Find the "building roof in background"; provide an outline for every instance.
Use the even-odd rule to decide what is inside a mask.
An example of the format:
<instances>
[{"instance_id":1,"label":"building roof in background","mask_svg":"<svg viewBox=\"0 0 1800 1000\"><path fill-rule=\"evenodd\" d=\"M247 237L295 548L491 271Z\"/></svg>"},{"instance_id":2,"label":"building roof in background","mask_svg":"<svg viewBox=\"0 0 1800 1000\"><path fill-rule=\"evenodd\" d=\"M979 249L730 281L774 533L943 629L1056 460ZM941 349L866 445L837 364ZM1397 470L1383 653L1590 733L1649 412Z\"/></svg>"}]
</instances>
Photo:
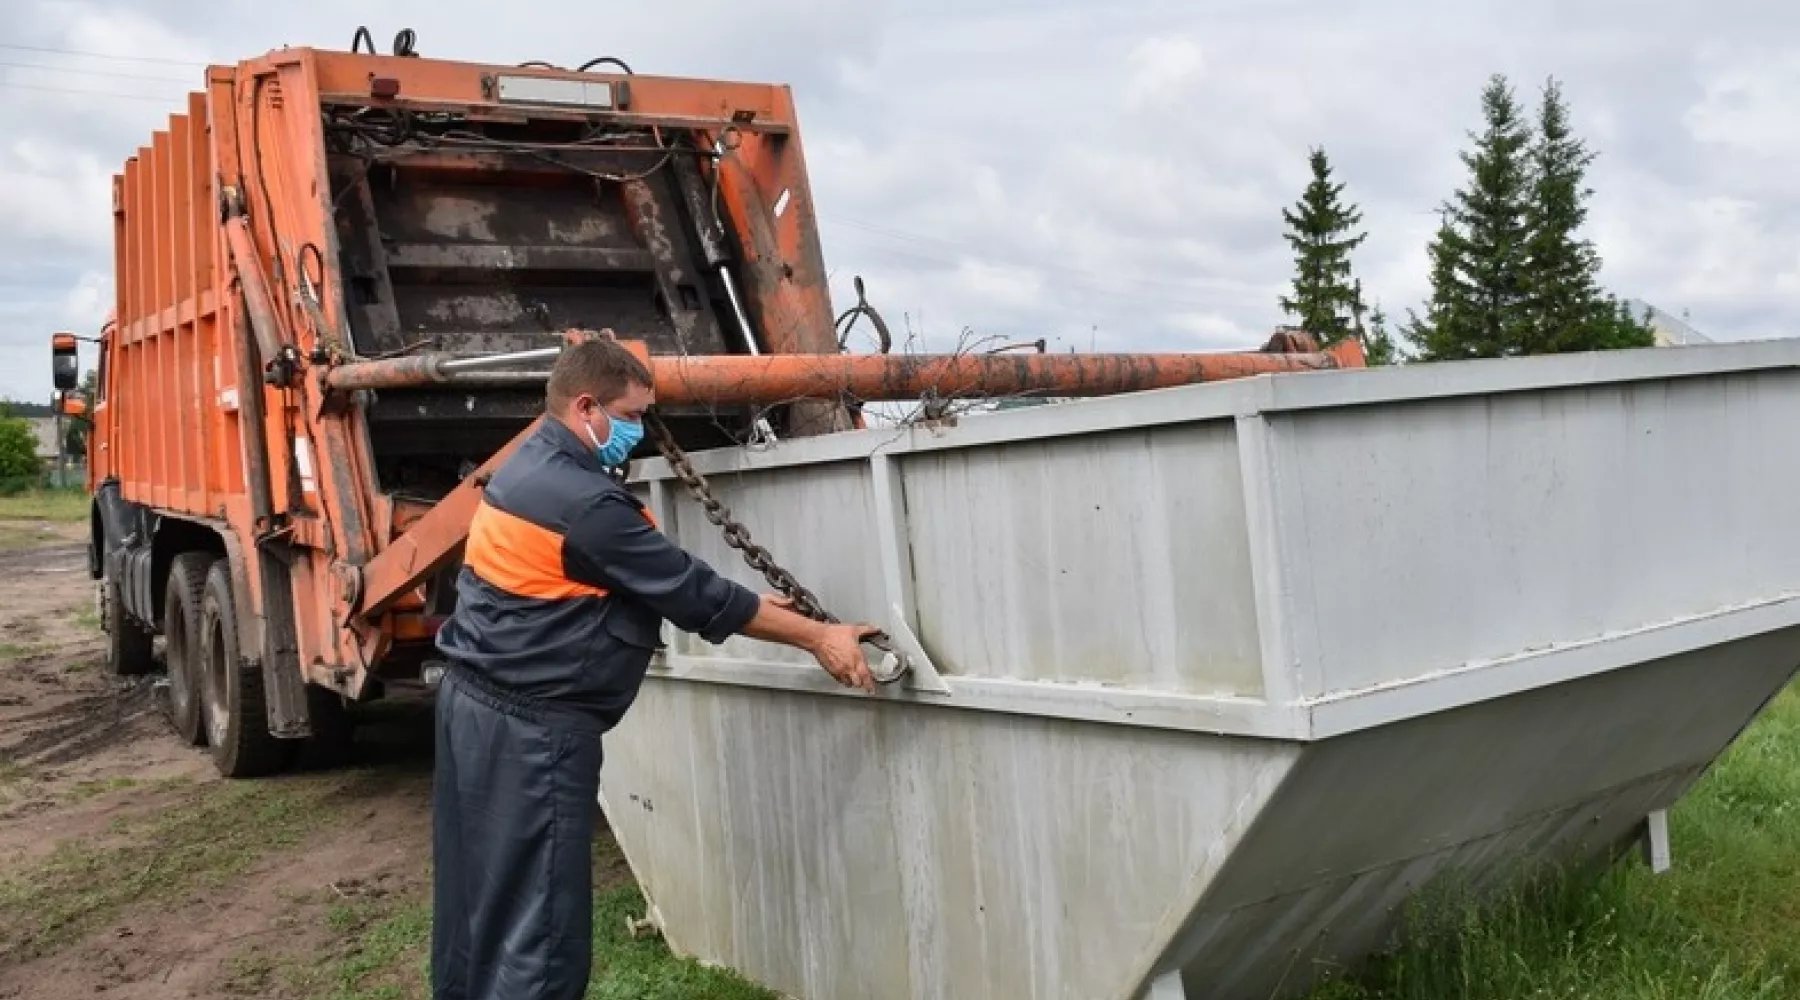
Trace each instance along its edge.
<instances>
[{"instance_id":1,"label":"building roof in background","mask_svg":"<svg viewBox=\"0 0 1800 1000\"><path fill-rule=\"evenodd\" d=\"M1655 335L1656 346L1677 346L1714 343L1713 339L1701 333L1684 320L1639 299L1627 299L1626 303L1634 316L1642 316L1647 310L1650 314L1650 323Z\"/></svg>"}]
</instances>

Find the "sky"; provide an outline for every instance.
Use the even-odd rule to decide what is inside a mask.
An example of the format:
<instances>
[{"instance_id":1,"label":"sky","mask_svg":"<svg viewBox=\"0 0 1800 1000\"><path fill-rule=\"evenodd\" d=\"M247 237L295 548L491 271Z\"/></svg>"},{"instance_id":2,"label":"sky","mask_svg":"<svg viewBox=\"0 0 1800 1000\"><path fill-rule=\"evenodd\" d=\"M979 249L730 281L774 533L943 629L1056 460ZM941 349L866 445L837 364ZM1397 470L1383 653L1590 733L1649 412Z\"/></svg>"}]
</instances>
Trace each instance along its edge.
<instances>
[{"instance_id":1,"label":"sky","mask_svg":"<svg viewBox=\"0 0 1800 1000\"><path fill-rule=\"evenodd\" d=\"M1511 2L1292 2L1288 0L918 0L912 3L812 0L667 0L647 5L535 0L517 16L464 0L283 4L10 0L0 6L0 397L47 399L51 331L97 332L111 301L110 176L200 81L206 62L228 63L286 45L343 49L365 23L384 51L398 29L414 28L420 55L508 64L536 58L571 66L598 55L621 56L640 73L780 82L793 86L836 308L854 303L853 275L912 349L950 351L972 338L1047 339L1058 350L1224 350L1256 347L1285 319L1276 303L1293 271L1280 214L1304 189L1309 148L1325 148L1368 233L1353 262L1369 298L1400 319L1429 294L1425 251L1441 205L1466 178L1459 156L1479 122L1478 92L1491 73L1506 74L1529 105L1548 76L1562 80L1578 132L1595 147L1590 224L1608 290L1682 316L1715 341L1800 333L1800 60L1800 6L1782 0Z\"/></svg>"}]
</instances>

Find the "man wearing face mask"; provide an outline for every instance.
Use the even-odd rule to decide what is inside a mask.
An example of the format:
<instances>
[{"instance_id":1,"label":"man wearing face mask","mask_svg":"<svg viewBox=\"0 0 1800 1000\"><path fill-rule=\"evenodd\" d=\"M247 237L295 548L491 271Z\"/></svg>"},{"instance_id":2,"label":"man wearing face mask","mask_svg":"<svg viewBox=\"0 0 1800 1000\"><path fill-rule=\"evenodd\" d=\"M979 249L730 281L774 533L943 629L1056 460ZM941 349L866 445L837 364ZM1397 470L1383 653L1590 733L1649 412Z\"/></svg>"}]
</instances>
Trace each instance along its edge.
<instances>
[{"instance_id":1,"label":"man wearing face mask","mask_svg":"<svg viewBox=\"0 0 1800 1000\"><path fill-rule=\"evenodd\" d=\"M643 414L654 401L651 374L638 359L612 340L593 340L564 349L550 376L543 423L492 476L473 519L457 584L457 608L436 639L450 664L438 691L434 791L434 912L432 966L434 1000L576 1000L584 994L591 966L591 848L603 733L616 726L638 692L665 620L717 644L735 633L805 649L840 683L870 692L875 686L859 646L873 626L821 624L791 611L784 599L758 595L723 577L660 534L649 511L614 476L641 439Z\"/></svg>"}]
</instances>

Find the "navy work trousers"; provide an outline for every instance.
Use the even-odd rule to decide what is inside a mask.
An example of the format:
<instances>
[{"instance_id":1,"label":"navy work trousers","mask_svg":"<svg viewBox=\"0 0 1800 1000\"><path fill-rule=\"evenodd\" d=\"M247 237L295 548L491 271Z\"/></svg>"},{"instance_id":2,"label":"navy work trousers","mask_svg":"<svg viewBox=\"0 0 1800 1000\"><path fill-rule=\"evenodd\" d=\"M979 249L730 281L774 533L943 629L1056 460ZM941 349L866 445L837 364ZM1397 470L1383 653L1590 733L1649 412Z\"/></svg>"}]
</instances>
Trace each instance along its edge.
<instances>
[{"instance_id":1,"label":"navy work trousers","mask_svg":"<svg viewBox=\"0 0 1800 1000\"><path fill-rule=\"evenodd\" d=\"M433 1000L580 1000L591 971L592 886L591 855L601 755L599 732L548 720L542 712L502 697L452 668L437 691L433 824L434 846Z\"/></svg>"}]
</instances>

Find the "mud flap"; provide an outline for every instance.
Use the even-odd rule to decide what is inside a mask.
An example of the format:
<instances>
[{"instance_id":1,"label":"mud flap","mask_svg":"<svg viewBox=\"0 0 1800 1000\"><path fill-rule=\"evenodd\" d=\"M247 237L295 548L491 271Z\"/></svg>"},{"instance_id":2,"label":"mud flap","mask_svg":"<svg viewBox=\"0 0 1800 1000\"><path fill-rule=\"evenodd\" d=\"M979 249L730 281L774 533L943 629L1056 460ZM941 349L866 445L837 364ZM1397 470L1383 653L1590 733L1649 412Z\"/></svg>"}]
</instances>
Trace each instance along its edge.
<instances>
[{"instance_id":1,"label":"mud flap","mask_svg":"<svg viewBox=\"0 0 1800 1000\"><path fill-rule=\"evenodd\" d=\"M305 677L299 661L295 620L293 615L291 575L282 554L273 553L266 546L260 554L263 600L262 667L269 728L272 735L285 740L311 736Z\"/></svg>"},{"instance_id":2,"label":"mud flap","mask_svg":"<svg viewBox=\"0 0 1800 1000\"><path fill-rule=\"evenodd\" d=\"M253 657L262 674L268 730L277 739L302 739L311 735L304 676L299 663L288 554L274 545L259 546L255 560L261 583L260 592L248 587L248 565L236 536L226 529L218 532L225 547L233 581L233 590L240 596L236 603L242 647L246 661Z\"/></svg>"}]
</instances>

